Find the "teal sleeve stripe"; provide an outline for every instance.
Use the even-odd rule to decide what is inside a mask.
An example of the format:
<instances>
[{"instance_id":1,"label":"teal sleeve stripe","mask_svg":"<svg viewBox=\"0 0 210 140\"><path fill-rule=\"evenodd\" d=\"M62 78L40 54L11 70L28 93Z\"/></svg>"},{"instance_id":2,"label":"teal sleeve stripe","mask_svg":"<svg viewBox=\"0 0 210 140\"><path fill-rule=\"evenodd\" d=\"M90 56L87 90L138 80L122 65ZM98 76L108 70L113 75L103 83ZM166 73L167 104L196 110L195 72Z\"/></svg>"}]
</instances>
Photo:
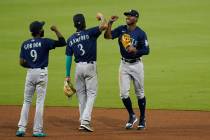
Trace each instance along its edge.
<instances>
[{"instance_id":1,"label":"teal sleeve stripe","mask_svg":"<svg viewBox=\"0 0 210 140\"><path fill-rule=\"evenodd\" d=\"M72 56L67 56L66 54L66 77L70 77L71 66L72 60Z\"/></svg>"}]
</instances>

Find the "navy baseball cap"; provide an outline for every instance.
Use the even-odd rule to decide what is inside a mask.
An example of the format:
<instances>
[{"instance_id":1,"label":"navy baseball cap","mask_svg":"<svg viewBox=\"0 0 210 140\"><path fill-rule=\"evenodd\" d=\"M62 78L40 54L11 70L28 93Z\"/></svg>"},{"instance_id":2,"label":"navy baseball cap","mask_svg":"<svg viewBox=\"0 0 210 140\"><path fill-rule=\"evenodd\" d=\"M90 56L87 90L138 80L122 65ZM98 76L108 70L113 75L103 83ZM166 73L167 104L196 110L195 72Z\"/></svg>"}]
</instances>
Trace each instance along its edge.
<instances>
[{"instance_id":1,"label":"navy baseball cap","mask_svg":"<svg viewBox=\"0 0 210 140\"><path fill-rule=\"evenodd\" d=\"M138 18L139 16L139 15L138 11L134 10L129 10L128 12L124 12L124 15L127 16L133 16Z\"/></svg>"},{"instance_id":2,"label":"navy baseball cap","mask_svg":"<svg viewBox=\"0 0 210 140\"><path fill-rule=\"evenodd\" d=\"M85 23L85 19L83 14L76 14L76 16L75 14L73 18L74 24L76 27L81 25Z\"/></svg>"},{"instance_id":3,"label":"navy baseball cap","mask_svg":"<svg viewBox=\"0 0 210 140\"><path fill-rule=\"evenodd\" d=\"M32 33L36 33L40 31L44 25L46 23L43 21L39 22L41 21L35 21L31 23L29 28Z\"/></svg>"},{"instance_id":4,"label":"navy baseball cap","mask_svg":"<svg viewBox=\"0 0 210 140\"><path fill-rule=\"evenodd\" d=\"M86 24L84 15L80 13L73 16L74 27L78 28L77 29L77 31L84 30L86 28Z\"/></svg>"}]
</instances>

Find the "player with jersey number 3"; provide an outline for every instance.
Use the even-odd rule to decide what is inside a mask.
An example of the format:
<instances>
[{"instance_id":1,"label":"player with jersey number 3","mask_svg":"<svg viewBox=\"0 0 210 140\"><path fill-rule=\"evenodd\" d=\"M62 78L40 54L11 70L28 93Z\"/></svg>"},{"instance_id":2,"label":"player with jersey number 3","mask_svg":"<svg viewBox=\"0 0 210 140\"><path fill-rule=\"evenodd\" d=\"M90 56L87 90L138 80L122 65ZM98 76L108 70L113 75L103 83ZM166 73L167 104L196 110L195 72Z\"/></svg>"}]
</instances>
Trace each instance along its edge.
<instances>
[{"instance_id":1,"label":"player with jersey number 3","mask_svg":"<svg viewBox=\"0 0 210 140\"><path fill-rule=\"evenodd\" d=\"M73 20L76 31L73 35L71 35L67 41L66 54L66 76L65 83L70 81L71 74L70 70L71 70L72 57L74 54L74 60L76 64L75 75L76 89L77 97L79 102L80 122L79 130L81 130L89 132L93 132L93 128L91 126L91 115L94 103L97 93L97 71L96 67L97 53L97 41L98 37L102 34L100 33L107 28L107 24L106 21L101 13L97 13L97 14L96 18L100 21L100 25L92 28L86 29L86 25L85 18L83 14L77 14L73 16Z\"/></svg>"},{"instance_id":2,"label":"player with jersey number 3","mask_svg":"<svg viewBox=\"0 0 210 140\"><path fill-rule=\"evenodd\" d=\"M148 55L150 50L148 44L146 33L140 28L136 25L139 18L139 13L135 10L131 10L123 13L126 17L126 25L122 25L118 27L113 30L111 30L112 23L113 24L118 18L117 16L112 16L110 20L109 19L108 27L104 35L105 39L113 39L118 38L118 41L121 54L122 58L119 69L119 75L120 95L123 103L127 110L129 114L129 118L128 121L125 126L126 129L130 129L134 127L133 126L137 121L138 120L133 110L131 100L129 96L130 86L130 82L133 81L136 95L137 96L140 113L139 121L138 126L137 128L140 130L145 128L146 126L145 114L146 104L146 99L144 93L144 72L142 58L143 55Z\"/></svg>"},{"instance_id":3,"label":"player with jersey number 3","mask_svg":"<svg viewBox=\"0 0 210 140\"><path fill-rule=\"evenodd\" d=\"M43 27L45 23L46 22L43 22L35 21L31 23L29 28L32 35L32 38L27 40L22 43L20 54L20 65L25 68L27 68L27 74L25 83L24 98L23 104L21 112L20 119L18 125L18 129L16 133L16 136L20 137L24 136L26 132L26 128L28 120L28 116L30 107L35 90L37 94L36 104L36 108L34 120L33 132L33 136L36 137L45 137L46 135L47 134L43 132L43 119L44 103L45 99L48 80L48 63L49 51L56 48L57 47L62 47L66 45L66 42L64 38L58 30L56 26L51 26L51 30L55 33L58 39L59 40L55 40L47 38L43 38L44 36L44 31Z\"/></svg>"}]
</instances>

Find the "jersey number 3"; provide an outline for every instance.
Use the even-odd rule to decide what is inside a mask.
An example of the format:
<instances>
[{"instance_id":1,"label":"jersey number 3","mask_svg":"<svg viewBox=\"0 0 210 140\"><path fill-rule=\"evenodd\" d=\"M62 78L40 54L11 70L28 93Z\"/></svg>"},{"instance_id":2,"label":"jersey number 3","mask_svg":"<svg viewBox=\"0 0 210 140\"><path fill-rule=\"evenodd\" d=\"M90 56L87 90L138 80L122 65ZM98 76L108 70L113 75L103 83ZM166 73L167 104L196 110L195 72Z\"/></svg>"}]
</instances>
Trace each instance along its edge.
<instances>
[{"instance_id":1,"label":"jersey number 3","mask_svg":"<svg viewBox=\"0 0 210 140\"><path fill-rule=\"evenodd\" d=\"M32 50L31 49L30 54L33 60L31 61L35 62L37 59L37 54L36 50Z\"/></svg>"},{"instance_id":2,"label":"jersey number 3","mask_svg":"<svg viewBox=\"0 0 210 140\"><path fill-rule=\"evenodd\" d=\"M77 45L81 52L81 56L83 56L85 54L85 50L83 49L83 45L81 44L79 44Z\"/></svg>"}]
</instances>

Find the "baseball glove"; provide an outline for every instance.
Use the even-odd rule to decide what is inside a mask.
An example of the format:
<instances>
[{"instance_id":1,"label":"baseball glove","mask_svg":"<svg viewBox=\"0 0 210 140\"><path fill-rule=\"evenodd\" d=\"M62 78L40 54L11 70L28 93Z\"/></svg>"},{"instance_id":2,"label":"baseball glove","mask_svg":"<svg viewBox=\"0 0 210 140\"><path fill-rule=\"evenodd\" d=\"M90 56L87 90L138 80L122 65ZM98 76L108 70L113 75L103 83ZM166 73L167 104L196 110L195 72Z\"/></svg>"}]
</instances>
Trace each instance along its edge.
<instances>
[{"instance_id":1,"label":"baseball glove","mask_svg":"<svg viewBox=\"0 0 210 140\"><path fill-rule=\"evenodd\" d=\"M64 81L64 94L69 98L73 96L76 92L76 89L75 89L70 81Z\"/></svg>"},{"instance_id":2,"label":"baseball glove","mask_svg":"<svg viewBox=\"0 0 210 140\"><path fill-rule=\"evenodd\" d=\"M131 39L129 34L123 34L121 40L122 43L125 49L128 49L126 48L130 47L131 43Z\"/></svg>"}]
</instances>

